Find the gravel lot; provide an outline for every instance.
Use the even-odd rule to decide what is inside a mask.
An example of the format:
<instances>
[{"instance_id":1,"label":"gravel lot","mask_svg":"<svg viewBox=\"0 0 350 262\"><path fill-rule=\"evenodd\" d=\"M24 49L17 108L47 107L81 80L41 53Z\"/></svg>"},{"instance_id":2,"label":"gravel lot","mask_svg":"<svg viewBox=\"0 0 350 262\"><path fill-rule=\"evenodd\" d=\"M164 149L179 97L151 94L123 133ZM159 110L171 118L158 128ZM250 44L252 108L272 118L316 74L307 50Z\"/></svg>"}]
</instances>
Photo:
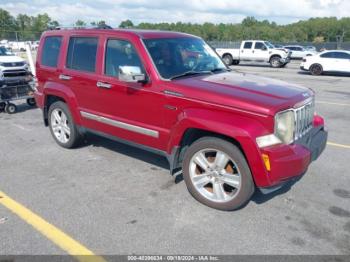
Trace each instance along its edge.
<instances>
[{"instance_id":1,"label":"gravel lot","mask_svg":"<svg viewBox=\"0 0 350 262\"><path fill-rule=\"evenodd\" d=\"M97 254L263 254L350 254L350 148L329 145L321 157L311 165L306 175L292 187L267 197L257 192L247 207L235 212L222 212L205 207L193 199L187 191L184 182L174 183L174 177L170 176L166 160L150 153L91 135L82 147L72 150L66 150L56 145L48 129L44 127L40 110L21 104L17 114L11 115L0 113L0 190L42 217ZM273 69L266 66L241 65L233 67L242 72L257 74L300 84L314 89L317 94L316 111L325 117L329 133L329 141L337 144L350 145L350 76L327 76L315 77L299 71L298 62L294 62L282 69ZM0 255L17 254L67 254L29 225L0 204Z\"/></svg>"}]
</instances>

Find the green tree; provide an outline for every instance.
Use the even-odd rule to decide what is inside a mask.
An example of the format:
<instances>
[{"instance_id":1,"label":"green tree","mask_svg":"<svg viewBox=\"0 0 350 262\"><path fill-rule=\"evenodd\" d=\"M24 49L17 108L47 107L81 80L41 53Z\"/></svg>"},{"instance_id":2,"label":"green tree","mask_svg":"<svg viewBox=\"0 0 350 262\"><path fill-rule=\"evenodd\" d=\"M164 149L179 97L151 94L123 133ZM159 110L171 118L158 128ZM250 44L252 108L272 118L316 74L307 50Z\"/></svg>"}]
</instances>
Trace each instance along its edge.
<instances>
[{"instance_id":1,"label":"green tree","mask_svg":"<svg viewBox=\"0 0 350 262\"><path fill-rule=\"evenodd\" d=\"M128 19L129 20L122 21L119 26L119 28L133 28L134 26L133 22L132 21Z\"/></svg>"}]
</instances>

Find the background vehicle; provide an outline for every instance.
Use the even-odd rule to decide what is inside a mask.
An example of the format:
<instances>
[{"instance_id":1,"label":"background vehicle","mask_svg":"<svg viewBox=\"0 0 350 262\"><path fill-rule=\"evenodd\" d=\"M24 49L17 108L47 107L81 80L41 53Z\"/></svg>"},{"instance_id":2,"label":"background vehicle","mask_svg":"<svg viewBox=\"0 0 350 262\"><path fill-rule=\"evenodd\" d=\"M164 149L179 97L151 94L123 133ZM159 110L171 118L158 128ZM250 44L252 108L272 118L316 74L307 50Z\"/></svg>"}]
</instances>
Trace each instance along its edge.
<instances>
[{"instance_id":1,"label":"background vehicle","mask_svg":"<svg viewBox=\"0 0 350 262\"><path fill-rule=\"evenodd\" d=\"M325 72L350 73L350 52L343 50L328 50L330 51L325 51L317 55L306 57L302 60L300 67L303 70L309 71L313 75L320 75Z\"/></svg>"},{"instance_id":2,"label":"background vehicle","mask_svg":"<svg viewBox=\"0 0 350 262\"><path fill-rule=\"evenodd\" d=\"M317 52L317 50L315 46L305 46L304 49L308 51Z\"/></svg>"},{"instance_id":3,"label":"background vehicle","mask_svg":"<svg viewBox=\"0 0 350 262\"><path fill-rule=\"evenodd\" d=\"M296 45L287 45L289 46L284 46L284 48L291 51L291 58L294 59L301 59L306 56L311 56L316 54L317 52L309 50L306 50L304 47Z\"/></svg>"},{"instance_id":4,"label":"background vehicle","mask_svg":"<svg viewBox=\"0 0 350 262\"><path fill-rule=\"evenodd\" d=\"M290 54L283 50L275 49L273 45L266 41L248 40L250 41L243 41L239 49L232 49L220 48L216 49L217 53L221 56L224 62L228 65L236 65L240 63L240 61L258 62L269 63L273 67L284 67L290 60Z\"/></svg>"},{"instance_id":5,"label":"background vehicle","mask_svg":"<svg viewBox=\"0 0 350 262\"><path fill-rule=\"evenodd\" d=\"M18 100L26 99L29 105L34 106L35 104L34 95L34 91L32 85L32 77L28 69L27 63L21 58L9 53L7 49L3 47L0 47L0 111L4 110L8 113L11 114L16 112L17 108L15 104L11 103L11 101Z\"/></svg>"},{"instance_id":6,"label":"background vehicle","mask_svg":"<svg viewBox=\"0 0 350 262\"><path fill-rule=\"evenodd\" d=\"M299 178L305 173L310 163L320 155L326 145L327 133L323 127L323 118L314 114L314 92L309 89L275 80L234 72L227 68L215 51L200 38L183 33L142 30L81 29L77 30L56 30L45 32L40 42L36 65L38 85L35 95L38 105L43 111L43 117L55 141L64 148L71 148L78 145L84 133L91 132L166 156L169 161L171 172L181 169L188 190L200 202L211 207L223 210L234 210L248 202L257 187L265 193L276 190L288 181Z\"/></svg>"}]
</instances>

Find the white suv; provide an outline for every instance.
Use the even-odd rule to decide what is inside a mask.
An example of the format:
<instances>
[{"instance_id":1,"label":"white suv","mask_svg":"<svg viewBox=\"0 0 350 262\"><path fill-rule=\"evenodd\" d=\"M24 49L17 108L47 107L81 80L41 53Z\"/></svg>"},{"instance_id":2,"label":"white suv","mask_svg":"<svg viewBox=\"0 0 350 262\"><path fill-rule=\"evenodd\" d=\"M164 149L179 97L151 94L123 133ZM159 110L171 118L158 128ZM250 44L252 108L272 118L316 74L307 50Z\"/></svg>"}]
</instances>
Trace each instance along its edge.
<instances>
[{"instance_id":1,"label":"white suv","mask_svg":"<svg viewBox=\"0 0 350 262\"><path fill-rule=\"evenodd\" d=\"M28 65L26 61L20 57L16 56L10 52L4 47L0 47L0 81L4 81L6 78L10 77L10 79L13 79L13 77L20 76L27 74L28 70Z\"/></svg>"},{"instance_id":2,"label":"white suv","mask_svg":"<svg viewBox=\"0 0 350 262\"><path fill-rule=\"evenodd\" d=\"M317 52L312 50L308 50L301 46L295 45L287 45L289 46L284 46L284 48L292 52L291 54L291 58L294 59L301 59L305 57L306 56L311 56L317 54Z\"/></svg>"}]
</instances>

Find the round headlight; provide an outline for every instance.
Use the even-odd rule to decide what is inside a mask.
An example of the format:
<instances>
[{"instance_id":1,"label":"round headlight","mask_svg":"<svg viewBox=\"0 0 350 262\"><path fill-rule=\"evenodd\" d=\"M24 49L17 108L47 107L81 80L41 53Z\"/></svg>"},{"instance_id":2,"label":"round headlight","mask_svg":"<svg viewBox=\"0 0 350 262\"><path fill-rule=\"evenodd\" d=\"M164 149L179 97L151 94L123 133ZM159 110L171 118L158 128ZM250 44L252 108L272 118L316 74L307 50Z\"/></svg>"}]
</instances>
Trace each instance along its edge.
<instances>
[{"instance_id":1,"label":"round headlight","mask_svg":"<svg viewBox=\"0 0 350 262\"><path fill-rule=\"evenodd\" d=\"M284 143L288 144L292 143L294 139L295 119L294 111L290 110L282 112L281 112L276 115L275 122L275 135Z\"/></svg>"}]
</instances>

